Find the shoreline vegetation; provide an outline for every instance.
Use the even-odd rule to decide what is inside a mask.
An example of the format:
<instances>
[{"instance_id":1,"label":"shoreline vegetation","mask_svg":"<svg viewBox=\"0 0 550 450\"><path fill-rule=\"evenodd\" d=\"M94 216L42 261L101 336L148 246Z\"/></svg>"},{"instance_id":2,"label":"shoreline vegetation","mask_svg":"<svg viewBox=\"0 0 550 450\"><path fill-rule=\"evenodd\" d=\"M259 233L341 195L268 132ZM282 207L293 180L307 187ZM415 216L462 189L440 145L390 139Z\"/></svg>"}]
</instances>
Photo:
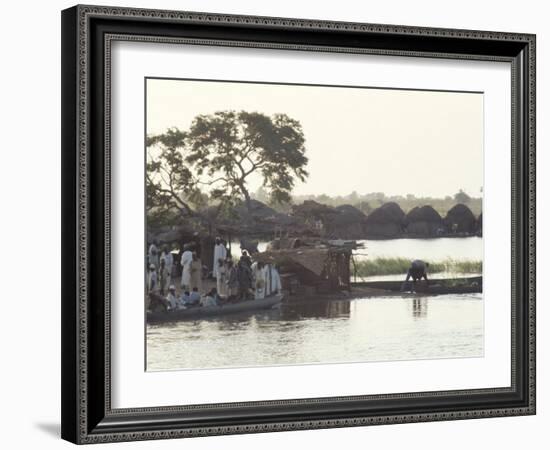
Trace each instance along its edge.
<instances>
[{"instance_id":1,"label":"shoreline vegetation","mask_svg":"<svg viewBox=\"0 0 550 450\"><path fill-rule=\"evenodd\" d=\"M367 277L383 275L396 275L401 274L405 276L411 263L410 259L404 258L387 258L379 257L371 260L355 261L355 272L358 277ZM429 273L440 273L442 272L462 274L475 274L482 273L482 261L478 260L457 260L450 258L440 261L425 261L429 263Z\"/></svg>"}]
</instances>

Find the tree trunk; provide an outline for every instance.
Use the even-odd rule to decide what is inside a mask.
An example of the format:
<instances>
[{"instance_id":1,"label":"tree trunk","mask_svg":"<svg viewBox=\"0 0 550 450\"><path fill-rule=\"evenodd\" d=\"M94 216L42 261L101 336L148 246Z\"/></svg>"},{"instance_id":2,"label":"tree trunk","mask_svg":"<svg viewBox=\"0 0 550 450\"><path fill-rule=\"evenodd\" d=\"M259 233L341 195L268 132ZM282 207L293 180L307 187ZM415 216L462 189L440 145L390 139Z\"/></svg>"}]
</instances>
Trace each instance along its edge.
<instances>
[{"instance_id":1,"label":"tree trunk","mask_svg":"<svg viewBox=\"0 0 550 450\"><path fill-rule=\"evenodd\" d=\"M245 202L248 212L251 212L251 198L249 193L243 186L243 193L245 197Z\"/></svg>"}]
</instances>

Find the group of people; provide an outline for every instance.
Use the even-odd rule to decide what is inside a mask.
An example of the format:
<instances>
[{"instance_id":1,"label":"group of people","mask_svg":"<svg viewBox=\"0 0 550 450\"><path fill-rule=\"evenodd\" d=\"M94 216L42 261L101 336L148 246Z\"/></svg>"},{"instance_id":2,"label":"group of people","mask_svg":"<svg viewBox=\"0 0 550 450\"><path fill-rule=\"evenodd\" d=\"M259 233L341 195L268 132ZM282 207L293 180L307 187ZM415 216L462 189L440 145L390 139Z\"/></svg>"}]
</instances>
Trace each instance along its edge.
<instances>
[{"instance_id":1,"label":"group of people","mask_svg":"<svg viewBox=\"0 0 550 450\"><path fill-rule=\"evenodd\" d=\"M231 258L227 258L225 252L218 246L223 245L217 241L214 253L214 264L213 274L217 282L217 291L220 296L238 301L247 300L253 298L257 300L264 298L280 291L282 287L279 273L275 265L270 263L266 264L259 260L254 262L246 250L242 250L241 256L236 264Z\"/></svg>"},{"instance_id":2,"label":"group of people","mask_svg":"<svg viewBox=\"0 0 550 450\"><path fill-rule=\"evenodd\" d=\"M212 276L216 281L216 286L201 296L203 281L203 265L199 256L192 245L184 246L180 261L181 266L180 295L176 292L176 287L172 280L176 278L174 262L174 257L166 245L160 253L156 243L152 243L148 250L148 269L147 285L148 293L158 295L166 299L170 309L186 308L200 305L205 306L219 305L225 302L235 302L256 299L261 299L281 291L281 280L277 269L274 264L254 261L248 252L244 248L238 261L233 260L224 242L218 236L215 240L213 255Z\"/></svg>"},{"instance_id":3,"label":"group of people","mask_svg":"<svg viewBox=\"0 0 550 450\"><path fill-rule=\"evenodd\" d=\"M174 258L168 246L164 246L161 253L155 242L149 246L147 258L148 262L147 284L148 292L152 292L157 291L164 295L168 292L168 287L170 286L173 275L174 265Z\"/></svg>"}]
</instances>

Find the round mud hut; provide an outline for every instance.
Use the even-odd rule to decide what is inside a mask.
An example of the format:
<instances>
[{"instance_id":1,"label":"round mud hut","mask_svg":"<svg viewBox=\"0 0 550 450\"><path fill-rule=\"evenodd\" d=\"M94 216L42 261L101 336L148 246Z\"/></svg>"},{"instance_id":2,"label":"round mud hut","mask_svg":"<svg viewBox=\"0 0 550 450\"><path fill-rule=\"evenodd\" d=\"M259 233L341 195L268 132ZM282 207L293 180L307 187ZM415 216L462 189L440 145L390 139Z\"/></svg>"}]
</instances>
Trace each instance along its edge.
<instances>
[{"instance_id":1,"label":"round mud hut","mask_svg":"<svg viewBox=\"0 0 550 450\"><path fill-rule=\"evenodd\" d=\"M472 234L476 232L477 221L476 218L470 209L465 204L457 204L448 211L444 221L445 226L448 232L454 234Z\"/></svg>"},{"instance_id":2,"label":"round mud hut","mask_svg":"<svg viewBox=\"0 0 550 450\"><path fill-rule=\"evenodd\" d=\"M367 217L365 221L365 231L367 237L376 238L391 238L399 236L404 231L405 215L403 211L397 203L393 202L389 202L372 211Z\"/></svg>"},{"instance_id":3,"label":"round mud hut","mask_svg":"<svg viewBox=\"0 0 550 450\"><path fill-rule=\"evenodd\" d=\"M334 216L339 215L335 208L317 202L313 200L306 200L301 204L292 206L292 216L296 218L312 229L318 234L322 236L326 235L328 230L327 227L333 220Z\"/></svg>"},{"instance_id":4,"label":"round mud hut","mask_svg":"<svg viewBox=\"0 0 550 450\"><path fill-rule=\"evenodd\" d=\"M333 219L327 224L328 234L334 238L347 239L362 239L365 235L365 226L366 216L363 212L351 205L341 205L335 208L338 213L330 218Z\"/></svg>"},{"instance_id":5,"label":"round mud hut","mask_svg":"<svg viewBox=\"0 0 550 450\"><path fill-rule=\"evenodd\" d=\"M440 235L444 231L443 226L443 220L439 213L431 206L428 205L420 207L414 207L406 216L405 220L407 233L416 236L424 236L428 237Z\"/></svg>"},{"instance_id":6,"label":"round mud hut","mask_svg":"<svg viewBox=\"0 0 550 450\"><path fill-rule=\"evenodd\" d=\"M258 237L265 236L263 237L271 236L277 231L293 229L296 224L296 220L289 215L281 213L261 202L253 199L250 203L248 208L244 202L234 207L232 223L240 236L248 236L252 235Z\"/></svg>"},{"instance_id":7,"label":"round mud hut","mask_svg":"<svg viewBox=\"0 0 550 450\"><path fill-rule=\"evenodd\" d=\"M335 208L311 200L307 200L300 205L293 206L293 215L302 220L309 226L316 230L321 236L336 239L360 239L364 237L365 223L366 217L364 213L351 205L341 205Z\"/></svg>"}]
</instances>

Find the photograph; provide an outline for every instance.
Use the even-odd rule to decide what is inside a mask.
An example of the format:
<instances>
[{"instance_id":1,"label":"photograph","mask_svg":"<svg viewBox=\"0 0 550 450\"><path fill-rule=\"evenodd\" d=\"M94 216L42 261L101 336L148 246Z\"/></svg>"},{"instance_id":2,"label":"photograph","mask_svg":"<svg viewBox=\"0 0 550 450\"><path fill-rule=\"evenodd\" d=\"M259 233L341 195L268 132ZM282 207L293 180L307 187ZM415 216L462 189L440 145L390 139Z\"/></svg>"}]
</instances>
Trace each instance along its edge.
<instances>
[{"instance_id":1,"label":"photograph","mask_svg":"<svg viewBox=\"0 0 550 450\"><path fill-rule=\"evenodd\" d=\"M484 357L483 251L484 92L403 89L395 87L321 85L147 77L144 81L145 224L143 277L145 309L146 371L155 371L418 360Z\"/></svg>"},{"instance_id":2,"label":"photograph","mask_svg":"<svg viewBox=\"0 0 550 450\"><path fill-rule=\"evenodd\" d=\"M281 439L335 433L334 444L351 441L360 428L370 428L360 436L387 445L406 423L408 432L392 446L414 442L425 447L426 429L440 429L432 441L446 440L452 427L461 436L472 436L469 427L517 448L544 422L537 414L537 323L536 154L537 56L538 32L544 34L543 20L522 20L517 7L507 20L494 20L493 7L463 8L439 21L416 7L404 15L377 16L374 9L281 12L263 10L255 4L253 11L226 11L226 5L182 9L91 5L66 6L60 16L61 90L60 115L61 164L61 234L61 308L49 308L58 318L35 315L55 332L60 358L39 351L58 367L50 371L61 394L61 438L76 444L105 443L208 437L280 446ZM20 186L20 171L12 171L13 186ZM36 176L30 176L29 191L36 191ZM231 437L264 432L262 437ZM453 440L458 449L470 444Z\"/></svg>"}]
</instances>

